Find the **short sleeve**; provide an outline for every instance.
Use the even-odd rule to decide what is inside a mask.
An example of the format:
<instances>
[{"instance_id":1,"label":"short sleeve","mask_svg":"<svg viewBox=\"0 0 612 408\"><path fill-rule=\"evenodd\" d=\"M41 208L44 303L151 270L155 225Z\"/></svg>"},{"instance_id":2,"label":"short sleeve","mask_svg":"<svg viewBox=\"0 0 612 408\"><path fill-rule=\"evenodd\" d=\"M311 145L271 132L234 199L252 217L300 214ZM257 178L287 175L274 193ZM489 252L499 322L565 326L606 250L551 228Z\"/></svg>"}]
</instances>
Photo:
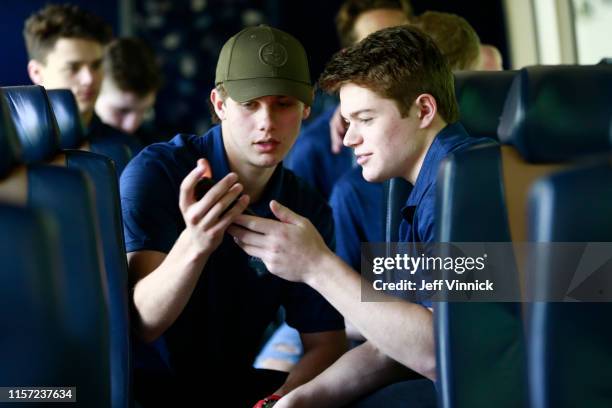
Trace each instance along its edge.
<instances>
[{"instance_id":1,"label":"short sleeve","mask_svg":"<svg viewBox=\"0 0 612 408\"><path fill-rule=\"evenodd\" d=\"M143 250L153 250L168 253L174 244L184 226L178 205L178 187L181 180L174 180L164 167L162 160L147 149L131 161L122 174L120 182L121 201L126 245L127 252Z\"/></svg>"}]
</instances>

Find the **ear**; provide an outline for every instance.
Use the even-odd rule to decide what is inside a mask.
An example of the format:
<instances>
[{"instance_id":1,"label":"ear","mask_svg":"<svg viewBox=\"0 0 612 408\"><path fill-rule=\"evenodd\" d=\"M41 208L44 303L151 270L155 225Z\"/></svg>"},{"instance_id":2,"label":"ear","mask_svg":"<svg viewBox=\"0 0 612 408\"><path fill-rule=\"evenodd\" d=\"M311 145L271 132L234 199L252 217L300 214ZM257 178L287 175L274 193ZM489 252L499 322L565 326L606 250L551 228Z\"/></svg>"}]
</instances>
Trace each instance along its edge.
<instances>
[{"instance_id":1,"label":"ear","mask_svg":"<svg viewBox=\"0 0 612 408\"><path fill-rule=\"evenodd\" d=\"M308 106L304 104L304 108L302 118L303 121L309 117L311 112L311 109L312 103L311 106ZM312 100L314 104L315 93L313 88L312 93Z\"/></svg>"},{"instance_id":2,"label":"ear","mask_svg":"<svg viewBox=\"0 0 612 408\"><path fill-rule=\"evenodd\" d=\"M437 103L434 97L430 94L421 94L416 99L415 103L417 110L417 116L420 121L420 125L419 128L423 129L429 127L433 121L437 113Z\"/></svg>"},{"instance_id":3,"label":"ear","mask_svg":"<svg viewBox=\"0 0 612 408\"><path fill-rule=\"evenodd\" d=\"M43 72L44 66L38 61L33 59L29 61L27 67L28 74L32 82L37 85L42 85L43 81Z\"/></svg>"},{"instance_id":4,"label":"ear","mask_svg":"<svg viewBox=\"0 0 612 408\"><path fill-rule=\"evenodd\" d=\"M304 105L304 107L302 115L302 120L303 120L307 119L310 115L311 111L311 107L306 105Z\"/></svg>"},{"instance_id":5,"label":"ear","mask_svg":"<svg viewBox=\"0 0 612 408\"><path fill-rule=\"evenodd\" d=\"M211 89L210 99L212 104L214 108L215 112L220 120L224 120L226 116L225 109L224 101L219 93L216 88Z\"/></svg>"}]
</instances>

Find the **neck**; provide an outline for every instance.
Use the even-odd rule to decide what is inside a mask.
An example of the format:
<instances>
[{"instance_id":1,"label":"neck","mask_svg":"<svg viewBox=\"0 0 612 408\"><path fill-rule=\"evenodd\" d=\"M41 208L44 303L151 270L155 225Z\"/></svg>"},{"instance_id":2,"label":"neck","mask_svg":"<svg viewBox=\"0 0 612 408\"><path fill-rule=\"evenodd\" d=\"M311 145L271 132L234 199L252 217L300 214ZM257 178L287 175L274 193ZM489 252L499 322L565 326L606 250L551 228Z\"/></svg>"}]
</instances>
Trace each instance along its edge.
<instances>
[{"instance_id":1,"label":"neck","mask_svg":"<svg viewBox=\"0 0 612 408\"><path fill-rule=\"evenodd\" d=\"M93 117L93 110L85 112L84 112L80 114L81 118L82 121L85 128L89 127L91 121Z\"/></svg>"},{"instance_id":2,"label":"neck","mask_svg":"<svg viewBox=\"0 0 612 408\"><path fill-rule=\"evenodd\" d=\"M403 177L404 178L413 185L415 184L422 167L424 160L431 145L437 135L447 124L444 120L437 116L436 116L428 127L422 130L422 136L420 139L422 142L417 151L418 156L414 162L415 164L409 168L407 170Z\"/></svg>"}]
</instances>

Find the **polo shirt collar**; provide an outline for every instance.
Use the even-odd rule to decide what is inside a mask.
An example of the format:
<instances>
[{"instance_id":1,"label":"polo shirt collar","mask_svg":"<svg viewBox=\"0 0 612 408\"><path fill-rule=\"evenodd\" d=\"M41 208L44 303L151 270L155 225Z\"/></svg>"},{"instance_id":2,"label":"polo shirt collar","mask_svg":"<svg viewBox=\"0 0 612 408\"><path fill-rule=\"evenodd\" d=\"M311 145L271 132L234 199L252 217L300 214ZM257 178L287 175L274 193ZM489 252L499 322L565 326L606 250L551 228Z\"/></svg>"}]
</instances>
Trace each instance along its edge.
<instances>
[{"instance_id":1,"label":"polo shirt collar","mask_svg":"<svg viewBox=\"0 0 612 408\"><path fill-rule=\"evenodd\" d=\"M406 207L415 206L419 203L429 187L435 182L440 162L445 158L455 145L455 139L457 135L466 136L467 134L463 126L460 122L455 122L447 125L437 134L427 152L413 188L406 202ZM412 211L406 210L407 214L414 214L414 210ZM403 214L405 209L402 209Z\"/></svg>"}]
</instances>

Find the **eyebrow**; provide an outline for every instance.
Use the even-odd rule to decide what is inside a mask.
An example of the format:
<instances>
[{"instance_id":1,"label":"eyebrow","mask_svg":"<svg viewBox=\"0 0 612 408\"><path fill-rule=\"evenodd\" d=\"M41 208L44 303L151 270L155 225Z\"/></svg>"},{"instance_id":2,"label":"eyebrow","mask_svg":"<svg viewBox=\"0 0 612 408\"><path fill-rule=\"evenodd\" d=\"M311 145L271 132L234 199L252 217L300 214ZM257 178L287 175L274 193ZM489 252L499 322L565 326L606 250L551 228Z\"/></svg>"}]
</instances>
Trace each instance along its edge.
<instances>
[{"instance_id":1,"label":"eyebrow","mask_svg":"<svg viewBox=\"0 0 612 408\"><path fill-rule=\"evenodd\" d=\"M354 118L355 117L362 113L367 113L374 112L374 109L363 109L351 113L349 116ZM341 116L346 122L347 118L343 115L341 113Z\"/></svg>"},{"instance_id":2,"label":"eyebrow","mask_svg":"<svg viewBox=\"0 0 612 408\"><path fill-rule=\"evenodd\" d=\"M103 58L98 58L96 59L91 61L81 60L75 59L77 60L69 60L65 62L65 64L70 65L80 65L88 63L88 64L92 64L101 63L103 60Z\"/></svg>"}]
</instances>

